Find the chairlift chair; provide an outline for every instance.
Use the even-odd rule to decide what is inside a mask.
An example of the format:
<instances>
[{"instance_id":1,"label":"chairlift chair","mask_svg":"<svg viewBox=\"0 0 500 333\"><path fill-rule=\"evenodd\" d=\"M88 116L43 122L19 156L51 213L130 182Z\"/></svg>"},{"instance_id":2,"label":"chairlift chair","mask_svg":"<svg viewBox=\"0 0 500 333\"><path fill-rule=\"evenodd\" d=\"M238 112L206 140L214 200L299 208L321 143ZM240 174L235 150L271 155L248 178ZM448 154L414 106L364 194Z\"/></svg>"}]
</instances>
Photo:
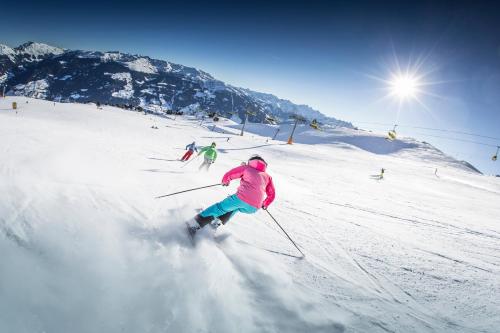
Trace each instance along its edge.
<instances>
[{"instance_id":1,"label":"chairlift chair","mask_svg":"<svg viewBox=\"0 0 500 333\"><path fill-rule=\"evenodd\" d=\"M491 161L496 161L497 159L500 148L500 146L498 146L496 151L495 155L493 155L491 159L493 160Z\"/></svg>"},{"instance_id":2,"label":"chairlift chair","mask_svg":"<svg viewBox=\"0 0 500 333\"><path fill-rule=\"evenodd\" d=\"M387 137L386 139L390 141L391 141L395 140L397 136L396 129L397 125L394 125L393 129L388 132Z\"/></svg>"},{"instance_id":3,"label":"chairlift chair","mask_svg":"<svg viewBox=\"0 0 500 333\"><path fill-rule=\"evenodd\" d=\"M310 127L315 128L313 129L319 130L319 128L320 130L319 125L316 119L313 119L311 123L310 122Z\"/></svg>"}]
</instances>

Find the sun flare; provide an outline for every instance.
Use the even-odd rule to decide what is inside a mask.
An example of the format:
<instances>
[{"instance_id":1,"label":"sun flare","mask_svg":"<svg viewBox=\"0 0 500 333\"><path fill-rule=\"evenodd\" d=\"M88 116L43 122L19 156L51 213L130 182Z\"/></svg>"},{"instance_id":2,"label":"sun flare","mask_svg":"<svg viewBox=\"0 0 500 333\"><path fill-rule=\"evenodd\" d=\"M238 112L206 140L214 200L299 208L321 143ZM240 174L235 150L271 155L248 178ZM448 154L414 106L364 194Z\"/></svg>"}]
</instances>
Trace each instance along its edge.
<instances>
[{"instance_id":1,"label":"sun flare","mask_svg":"<svg viewBox=\"0 0 500 333\"><path fill-rule=\"evenodd\" d=\"M419 84L416 78L409 75L400 75L393 78L390 83L391 94L400 98L401 99L415 98L418 92L418 88Z\"/></svg>"}]
</instances>

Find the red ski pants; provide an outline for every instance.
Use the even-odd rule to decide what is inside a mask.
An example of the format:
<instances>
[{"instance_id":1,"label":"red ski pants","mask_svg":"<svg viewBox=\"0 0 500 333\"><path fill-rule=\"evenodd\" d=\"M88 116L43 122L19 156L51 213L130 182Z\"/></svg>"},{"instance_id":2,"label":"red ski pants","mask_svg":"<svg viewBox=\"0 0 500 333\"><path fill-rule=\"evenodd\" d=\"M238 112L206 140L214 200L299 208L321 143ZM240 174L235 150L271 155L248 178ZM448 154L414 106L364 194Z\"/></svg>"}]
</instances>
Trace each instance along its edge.
<instances>
[{"instance_id":1,"label":"red ski pants","mask_svg":"<svg viewBox=\"0 0 500 333\"><path fill-rule=\"evenodd\" d=\"M181 159L181 161L185 161L189 160L189 159L193 153L193 151L192 150L188 150L183 156Z\"/></svg>"}]
</instances>

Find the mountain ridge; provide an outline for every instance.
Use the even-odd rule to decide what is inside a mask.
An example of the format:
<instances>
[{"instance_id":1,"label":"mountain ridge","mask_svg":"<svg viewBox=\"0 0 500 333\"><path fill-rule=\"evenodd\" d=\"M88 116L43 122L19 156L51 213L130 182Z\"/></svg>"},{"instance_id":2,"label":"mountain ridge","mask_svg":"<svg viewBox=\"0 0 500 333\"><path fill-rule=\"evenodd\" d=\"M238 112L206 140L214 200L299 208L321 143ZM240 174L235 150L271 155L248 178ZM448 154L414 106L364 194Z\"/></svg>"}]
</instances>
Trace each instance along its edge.
<instances>
[{"instance_id":1,"label":"mountain ridge","mask_svg":"<svg viewBox=\"0 0 500 333\"><path fill-rule=\"evenodd\" d=\"M125 53L118 51L90 51L65 49L42 43L28 42L14 48L0 44L0 84L5 86L8 95L20 95L64 102L97 102L105 104L124 104L145 107L154 105L171 110L196 111L201 110L229 117L236 115L243 121L248 111L248 121L253 122L281 122L298 115L309 121L313 120L353 128L352 124L328 116L306 105L294 103L271 94L254 91L227 84L208 73L200 69L142 55Z\"/></svg>"}]
</instances>

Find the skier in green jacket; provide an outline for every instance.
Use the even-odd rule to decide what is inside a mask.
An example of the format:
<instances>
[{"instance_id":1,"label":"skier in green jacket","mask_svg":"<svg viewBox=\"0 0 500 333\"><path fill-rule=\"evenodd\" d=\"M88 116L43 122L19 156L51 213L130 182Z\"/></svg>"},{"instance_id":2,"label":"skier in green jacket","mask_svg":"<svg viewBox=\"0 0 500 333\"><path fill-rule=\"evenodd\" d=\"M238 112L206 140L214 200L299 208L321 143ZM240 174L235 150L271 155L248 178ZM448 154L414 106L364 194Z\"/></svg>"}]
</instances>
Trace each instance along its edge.
<instances>
[{"instance_id":1,"label":"skier in green jacket","mask_svg":"<svg viewBox=\"0 0 500 333\"><path fill-rule=\"evenodd\" d=\"M205 167L208 172L210 165L214 163L217 157L217 152L215 148L217 143L213 142L212 142L211 146L209 146L202 148L198 154L199 155L204 154L204 160L202 164L200 165L199 170L203 169Z\"/></svg>"}]
</instances>

